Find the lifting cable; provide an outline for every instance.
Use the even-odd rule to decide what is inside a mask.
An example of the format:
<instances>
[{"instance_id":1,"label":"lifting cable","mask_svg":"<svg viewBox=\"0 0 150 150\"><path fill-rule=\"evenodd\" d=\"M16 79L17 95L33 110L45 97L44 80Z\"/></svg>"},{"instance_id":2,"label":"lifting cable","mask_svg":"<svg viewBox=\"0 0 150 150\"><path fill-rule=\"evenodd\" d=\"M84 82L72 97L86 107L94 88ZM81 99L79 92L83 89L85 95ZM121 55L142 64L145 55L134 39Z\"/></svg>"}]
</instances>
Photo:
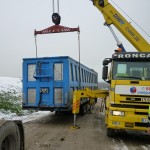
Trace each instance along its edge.
<instances>
[{"instance_id":1,"label":"lifting cable","mask_svg":"<svg viewBox=\"0 0 150 150\"><path fill-rule=\"evenodd\" d=\"M58 25L54 25L54 26L49 27L43 30L39 31L34 30L35 43L36 53L36 58L37 56L37 34L43 34L56 33L69 32L73 32L77 31L78 35L78 41L79 55L79 64L80 62L80 28L79 27L75 28L71 28L63 26Z\"/></svg>"},{"instance_id":2,"label":"lifting cable","mask_svg":"<svg viewBox=\"0 0 150 150\"><path fill-rule=\"evenodd\" d=\"M55 12L55 0L52 0L52 8L53 12L52 17L52 21L55 25L59 25L61 20L61 18L59 14L59 0L57 0L57 11L58 13ZM35 40L35 44L36 54L36 58L37 56L37 39L36 38L38 33L36 34L35 35L36 29L34 33ZM45 32L45 34L46 34L46 33Z\"/></svg>"},{"instance_id":3,"label":"lifting cable","mask_svg":"<svg viewBox=\"0 0 150 150\"><path fill-rule=\"evenodd\" d=\"M135 22L126 12L122 9L112 0L111 1L113 2L111 3L115 3L113 4L117 6L115 7L118 7L130 20L138 27L149 37L150 37L150 35L139 25L137 25L139 24Z\"/></svg>"},{"instance_id":4,"label":"lifting cable","mask_svg":"<svg viewBox=\"0 0 150 150\"><path fill-rule=\"evenodd\" d=\"M53 13L55 13L55 0L53 0L52 3L53 8L51 9L53 9ZM57 11L59 15L59 0L57 0Z\"/></svg>"},{"instance_id":5,"label":"lifting cable","mask_svg":"<svg viewBox=\"0 0 150 150\"><path fill-rule=\"evenodd\" d=\"M75 32L75 30L78 34L78 41L79 57L79 73L80 75L80 29L79 27L75 28L72 28L59 25L61 20L61 18L59 14L60 13L59 8L59 0L57 0L57 12L55 12L55 0L52 0L52 6L53 12L52 17L52 21L55 25L49 27L45 29L38 31L34 30L35 43L36 53L36 57L38 57L37 50L37 34L46 34L55 33L70 32ZM81 79L79 75L79 88L81 87Z\"/></svg>"},{"instance_id":6,"label":"lifting cable","mask_svg":"<svg viewBox=\"0 0 150 150\"><path fill-rule=\"evenodd\" d=\"M59 25L61 20L60 14L59 11L59 0L57 0L57 11L55 11L55 0L53 0L52 3L53 8L52 6L53 12L52 17L52 21L55 25Z\"/></svg>"},{"instance_id":7,"label":"lifting cable","mask_svg":"<svg viewBox=\"0 0 150 150\"><path fill-rule=\"evenodd\" d=\"M36 35L34 36L35 38L35 43L36 55L36 59L37 57L37 42Z\"/></svg>"},{"instance_id":8,"label":"lifting cable","mask_svg":"<svg viewBox=\"0 0 150 150\"><path fill-rule=\"evenodd\" d=\"M79 89L81 89L81 73L80 72L81 72L80 68L81 70L80 63L80 32L76 32L78 33L78 48L79 52L78 50L79 53Z\"/></svg>"}]
</instances>

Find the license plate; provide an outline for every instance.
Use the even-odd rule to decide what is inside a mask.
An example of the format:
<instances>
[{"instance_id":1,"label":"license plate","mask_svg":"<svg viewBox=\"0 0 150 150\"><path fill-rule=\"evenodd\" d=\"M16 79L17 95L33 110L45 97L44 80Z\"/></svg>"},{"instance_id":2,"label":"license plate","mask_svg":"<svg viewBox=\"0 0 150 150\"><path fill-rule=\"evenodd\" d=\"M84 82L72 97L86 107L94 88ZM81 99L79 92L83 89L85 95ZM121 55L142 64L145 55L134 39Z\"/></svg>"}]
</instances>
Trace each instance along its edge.
<instances>
[{"instance_id":1,"label":"license plate","mask_svg":"<svg viewBox=\"0 0 150 150\"><path fill-rule=\"evenodd\" d=\"M116 125L120 125L120 122L117 122L113 121L112 124Z\"/></svg>"},{"instance_id":2,"label":"license plate","mask_svg":"<svg viewBox=\"0 0 150 150\"><path fill-rule=\"evenodd\" d=\"M142 123L147 123L148 122L148 118L142 118Z\"/></svg>"}]
</instances>

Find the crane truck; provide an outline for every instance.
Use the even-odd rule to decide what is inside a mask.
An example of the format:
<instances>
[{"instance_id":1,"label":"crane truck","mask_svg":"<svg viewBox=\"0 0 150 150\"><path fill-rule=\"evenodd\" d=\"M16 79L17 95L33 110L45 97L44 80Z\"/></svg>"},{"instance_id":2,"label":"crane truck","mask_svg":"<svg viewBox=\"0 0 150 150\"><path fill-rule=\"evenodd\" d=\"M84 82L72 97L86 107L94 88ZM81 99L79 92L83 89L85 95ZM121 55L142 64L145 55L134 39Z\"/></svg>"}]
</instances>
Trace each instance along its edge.
<instances>
[{"instance_id":1,"label":"crane truck","mask_svg":"<svg viewBox=\"0 0 150 150\"><path fill-rule=\"evenodd\" d=\"M139 52L126 52L124 51L120 53L113 54L112 58L108 58L104 59L103 64L103 70L102 77L105 81L110 83L110 90L106 100L105 121L107 128L107 136L114 136L116 129L123 129L138 130L147 131L147 127L148 109L150 102L150 83L149 85L150 77L150 45L132 26L107 0L92 0L93 3L103 15L106 22L105 23L108 27L112 24L122 33L137 50ZM24 133L23 126L21 121L14 121L0 120L0 148L10 150L24 150ZM108 64L111 64L110 72L108 77ZM118 41L118 46L123 49L121 44Z\"/></svg>"},{"instance_id":2,"label":"crane truck","mask_svg":"<svg viewBox=\"0 0 150 150\"><path fill-rule=\"evenodd\" d=\"M110 88L109 93L106 100L105 119L107 130L107 136L114 136L118 130L130 130L147 131L148 123L147 125L148 119L148 110L150 103L150 45L136 30L110 3L106 0L93 0L93 3L103 15L106 22L104 23L109 27L113 24L124 36L132 45L136 48L137 52L127 52L125 51L114 53L111 58L105 58L103 62L103 68L102 77L104 81L110 83Z\"/></svg>"}]
</instances>

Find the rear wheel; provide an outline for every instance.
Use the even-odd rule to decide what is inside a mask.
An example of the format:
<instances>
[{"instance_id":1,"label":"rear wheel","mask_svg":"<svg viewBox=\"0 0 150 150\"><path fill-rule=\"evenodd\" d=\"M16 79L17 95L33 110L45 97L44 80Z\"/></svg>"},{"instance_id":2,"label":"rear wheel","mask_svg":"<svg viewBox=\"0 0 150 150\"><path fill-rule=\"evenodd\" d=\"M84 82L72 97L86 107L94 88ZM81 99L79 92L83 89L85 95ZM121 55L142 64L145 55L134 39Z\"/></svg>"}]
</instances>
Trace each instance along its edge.
<instances>
[{"instance_id":1,"label":"rear wheel","mask_svg":"<svg viewBox=\"0 0 150 150\"><path fill-rule=\"evenodd\" d=\"M85 104L86 105L82 105L80 108L80 113L81 115L85 115L85 114L87 111L87 105Z\"/></svg>"},{"instance_id":2,"label":"rear wheel","mask_svg":"<svg viewBox=\"0 0 150 150\"><path fill-rule=\"evenodd\" d=\"M7 121L1 125L0 128L0 149L3 150L20 150L20 135L18 127L15 122L9 121Z\"/></svg>"},{"instance_id":3,"label":"rear wheel","mask_svg":"<svg viewBox=\"0 0 150 150\"><path fill-rule=\"evenodd\" d=\"M116 133L115 134L115 129L107 128L107 136L110 137L114 137Z\"/></svg>"}]
</instances>

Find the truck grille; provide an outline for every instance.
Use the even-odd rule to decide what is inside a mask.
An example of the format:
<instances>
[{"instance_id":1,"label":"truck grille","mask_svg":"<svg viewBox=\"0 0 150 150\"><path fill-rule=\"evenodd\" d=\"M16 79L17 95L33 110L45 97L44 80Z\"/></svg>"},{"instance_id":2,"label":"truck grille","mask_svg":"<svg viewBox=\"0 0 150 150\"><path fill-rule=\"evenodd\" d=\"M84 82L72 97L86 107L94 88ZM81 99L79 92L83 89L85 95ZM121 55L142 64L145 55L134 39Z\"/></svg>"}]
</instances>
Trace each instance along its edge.
<instances>
[{"instance_id":1,"label":"truck grille","mask_svg":"<svg viewBox=\"0 0 150 150\"><path fill-rule=\"evenodd\" d=\"M150 102L143 102L131 101L120 101L120 103L131 103L144 104L150 104Z\"/></svg>"},{"instance_id":2,"label":"truck grille","mask_svg":"<svg viewBox=\"0 0 150 150\"><path fill-rule=\"evenodd\" d=\"M147 115L148 117L148 113L144 112L135 112L135 114L140 115Z\"/></svg>"},{"instance_id":3,"label":"truck grille","mask_svg":"<svg viewBox=\"0 0 150 150\"><path fill-rule=\"evenodd\" d=\"M125 95L121 94L118 96L120 96L119 100L120 98L120 103L124 104L123 103L126 105L127 104L131 105L130 104L136 105L137 103L137 105L141 104L143 104L141 105L146 104L147 106L150 105L150 96L146 96L142 95L143 96L139 95ZM134 108L133 106L132 108Z\"/></svg>"},{"instance_id":4,"label":"truck grille","mask_svg":"<svg viewBox=\"0 0 150 150\"><path fill-rule=\"evenodd\" d=\"M148 124L147 123L143 123L135 122L135 126L140 127L148 127Z\"/></svg>"},{"instance_id":5,"label":"truck grille","mask_svg":"<svg viewBox=\"0 0 150 150\"><path fill-rule=\"evenodd\" d=\"M137 105L123 104L111 104L111 107L118 107L125 108L129 108L142 109L148 109L149 108L148 104L147 106L143 105Z\"/></svg>"}]
</instances>

